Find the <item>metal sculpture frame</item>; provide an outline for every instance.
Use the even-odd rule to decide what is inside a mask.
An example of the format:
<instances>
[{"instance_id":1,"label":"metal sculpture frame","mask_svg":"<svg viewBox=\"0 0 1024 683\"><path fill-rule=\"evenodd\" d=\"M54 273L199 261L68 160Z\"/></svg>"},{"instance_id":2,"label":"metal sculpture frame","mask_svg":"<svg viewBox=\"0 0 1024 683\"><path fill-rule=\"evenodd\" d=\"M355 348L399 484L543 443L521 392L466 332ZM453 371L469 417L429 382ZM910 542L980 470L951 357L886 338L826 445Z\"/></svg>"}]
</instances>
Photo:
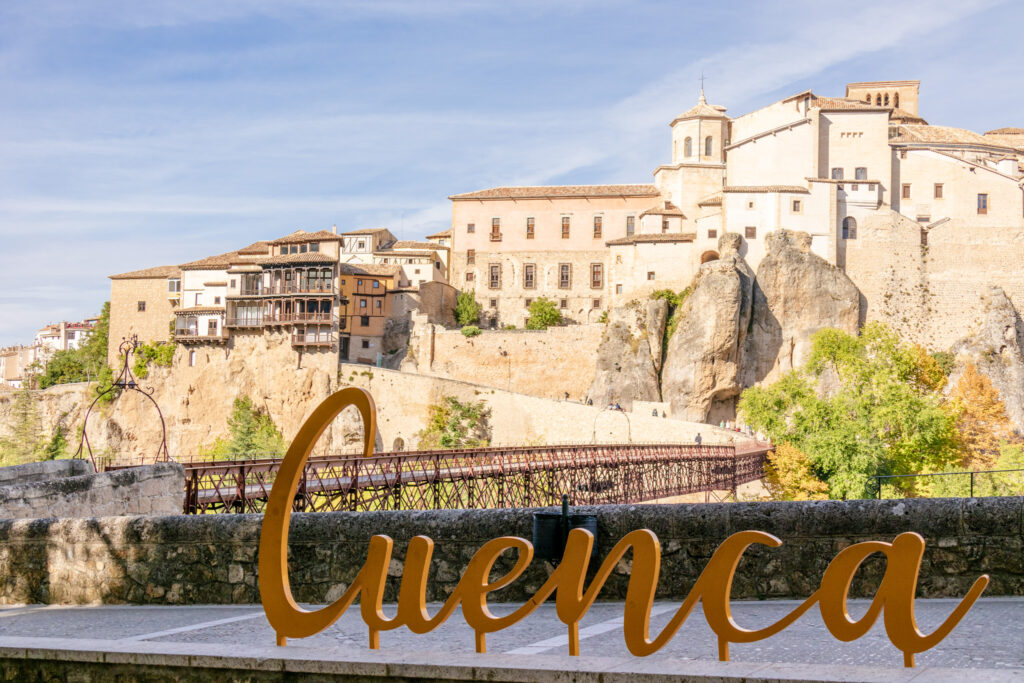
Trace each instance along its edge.
<instances>
[{"instance_id":1,"label":"metal sculpture frame","mask_svg":"<svg viewBox=\"0 0 1024 683\"><path fill-rule=\"evenodd\" d=\"M119 355L124 361L119 375L111 385L105 389L101 390L97 387L98 393L87 409L83 423L80 444L73 458L84 459L83 451L87 451L95 472L100 472L87 435L87 428L89 419L94 408L103 397L112 394L115 390L122 391L135 391L150 400L156 410L161 423L161 441L156 454L155 462L159 462L171 460L167 446L166 424L161 410L152 395L156 389L152 387L142 388L131 370L131 358L140 344L137 335L133 335L129 338L123 338L119 346Z\"/></svg>"}]
</instances>

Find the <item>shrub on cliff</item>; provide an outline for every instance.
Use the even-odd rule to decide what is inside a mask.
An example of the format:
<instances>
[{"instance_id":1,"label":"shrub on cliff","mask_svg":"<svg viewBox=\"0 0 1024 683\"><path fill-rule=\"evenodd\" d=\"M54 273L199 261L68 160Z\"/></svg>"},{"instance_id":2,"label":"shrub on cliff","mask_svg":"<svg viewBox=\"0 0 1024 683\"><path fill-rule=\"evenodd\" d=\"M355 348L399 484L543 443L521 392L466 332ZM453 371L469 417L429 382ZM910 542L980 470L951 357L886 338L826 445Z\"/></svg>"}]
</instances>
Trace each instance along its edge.
<instances>
[{"instance_id":1,"label":"shrub on cliff","mask_svg":"<svg viewBox=\"0 0 1024 683\"><path fill-rule=\"evenodd\" d=\"M481 307L475 298L472 292L460 291L457 297L455 312L456 323L460 326L472 325L476 324L479 320L481 312Z\"/></svg>"},{"instance_id":2,"label":"shrub on cliff","mask_svg":"<svg viewBox=\"0 0 1024 683\"><path fill-rule=\"evenodd\" d=\"M490 411L482 401L462 403L455 396L445 396L440 401L429 406L428 426L417 434L420 449L457 449L479 447L489 445L490 427L489 423Z\"/></svg>"},{"instance_id":3,"label":"shrub on cliff","mask_svg":"<svg viewBox=\"0 0 1024 683\"><path fill-rule=\"evenodd\" d=\"M531 302L529 309L529 318L526 324L526 328L532 330L543 330L549 327L562 324L562 317L559 309L553 301L544 297L540 297Z\"/></svg>"},{"instance_id":4,"label":"shrub on cliff","mask_svg":"<svg viewBox=\"0 0 1024 683\"><path fill-rule=\"evenodd\" d=\"M478 326L474 325L466 325L461 329L461 333L468 338L477 336L481 334L482 330Z\"/></svg>"},{"instance_id":5,"label":"shrub on cliff","mask_svg":"<svg viewBox=\"0 0 1024 683\"><path fill-rule=\"evenodd\" d=\"M230 459L247 456L283 455L287 449L283 436L269 415L255 406L252 400L246 394L234 399L232 414L227 419L230 438L218 437L211 447L200 447L199 454L206 457Z\"/></svg>"}]
</instances>

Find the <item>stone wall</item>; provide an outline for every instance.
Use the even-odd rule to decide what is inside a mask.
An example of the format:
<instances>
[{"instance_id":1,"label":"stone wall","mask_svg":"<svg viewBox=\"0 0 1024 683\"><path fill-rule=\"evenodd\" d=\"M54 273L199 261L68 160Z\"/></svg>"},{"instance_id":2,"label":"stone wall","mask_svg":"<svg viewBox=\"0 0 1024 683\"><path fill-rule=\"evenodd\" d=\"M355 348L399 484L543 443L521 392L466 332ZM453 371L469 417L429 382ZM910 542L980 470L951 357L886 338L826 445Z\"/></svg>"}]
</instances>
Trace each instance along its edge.
<instances>
[{"instance_id":1,"label":"stone wall","mask_svg":"<svg viewBox=\"0 0 1024 683\"><path fill-rule=\"evenodd\" d=\"M540 397L563 398L566 391L574 401L586 398L595 374L595 358L606 325L595 323L551 328L544 331L518 330L486 330L476 337L466 337L458 330L446 330L436 325L421 325L414 329L409 352L402 366L402 370L491 386Z\"/></svg>"},{"instance_id":2,"label":"stone wall","mask_svg":"<svg viewBox=\"0 0 1024 683\"><path fill-rule=\"evenodd\" d=\"M176 514L182 510L185 483L183 467L176 463L161 463L154 465L75 476L59 475L51 480L16 484L0 487L0 519L105 517L124 515Z\"/></svg>"},{"instance_id":3,"label":"stone wall","mask_svg":"<svg viewBox=\"0 0 1024 683\"><path fill-rule=\"evenodd\" d=\"M76 459L64 459L60 460L37 462L0 468L0 487L59 479L59 478L90 474L94 471L91 465L84 460Z\"/></svg>"},{"instance_id":4,"label":"stone wall","mask_svg":"<svg viewBox=\"0 0 1024 683\"><path fill-rule=\"evenodd\" d=\"M918 531L928 543L918 582L921 597L961 597L979 575L988 573L992 581L985 595L1024 595L1024 498L879 500L685 505L605 506L573 509L598 516L598 557L605 556L617 540L633 529L648 528L656 533L662 545L662 566L657 598L679 600L689 590L716 548L728 535L741 530L759 530L776 535L784 544L777 549L753 546L739 563L733 590L734 598L804 598L814 591L828 562L844 547L865 540L891 541L899 532ZM87 603L211 604L258 602L256 559L261 517L255 514L71 520L0 520L0 603L82 604ZM387 534L395 540L395 559L402 561L409 538L424 534L436 542L426 600L442 601L454 587L472 554L487 540L508 534L531 539L532 509L419 512L333 513L294 515L291 531L291 585L296 600L318 604L338 598L361 567L371 534ZM551 564L536 559L520 579L489 597L498 602L527 600L552 570ZM885 567L879 556L867 560L853 582L852 596L871 596ZM599 597L622 600L628 583L628 557L619 563ZM386 600L395 600L401 569L393 560ZM504 557L498 570L507 570L510 564Z\"/></svg>"}]
</instances>

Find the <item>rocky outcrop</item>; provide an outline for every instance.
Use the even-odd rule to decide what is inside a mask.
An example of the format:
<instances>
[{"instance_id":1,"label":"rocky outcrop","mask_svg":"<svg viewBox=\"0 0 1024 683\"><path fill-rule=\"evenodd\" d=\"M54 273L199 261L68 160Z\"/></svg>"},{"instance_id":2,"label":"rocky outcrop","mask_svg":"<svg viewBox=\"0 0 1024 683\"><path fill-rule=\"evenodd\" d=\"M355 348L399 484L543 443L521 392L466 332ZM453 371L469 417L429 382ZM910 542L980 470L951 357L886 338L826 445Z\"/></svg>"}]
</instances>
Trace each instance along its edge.
<instances>
[{"instance_id":1,"label":"rocky outcrop","mask_svg":"<svg viewBox=\"0 0 1024 683\"><path fill-rule=\"evenodd\" d=\"M677 313L678 325L669 340L661 378L662 399L671 402L673 415L684 420L701 421L715 420L713 408L722 406L728 413L742 388L743 349L751 314L753 279L751 269L737 253L742 239L736 234L726 234L718 242L721 259L702 265L688 296Z\"/></svg>"},{"instance_id":2,"label":"rocky outcrop","mask_svg":"<svg viewBox=\"0 0 1024 683\"><path fill-rule=\"evenodd\" d=\"M765 239L767 253L759 265L755 281L752 325L744 350L746 375L743 382L746 387L759 382L770 382L804 362L809 354L812 334L824 328L836 328L855 335L859 329L860 309L860 292L843 271L811 252L811 238L807 233L779 230L768 234Z\"/></svg>"},{"instance_id":3,"label":"rocky outcrop","mask_svg":"<svg viewBox=\"0 0 1024 683\"><path fill-rule=\"evenodd\" d=\"M1024 431L1024 326L1011 301L1000 287L992 287L982 298L983 317L979 329L973 334L957 342L952 348L952 352L957 356L958 366L950 382L955 382L967 361L973 362L980 372L988 376L999 393L1009 418L1018 430Z\"/></svg>"},{"instance_id":4,"label":"rocky outcrop","mask_svg":"<svg viewBox=\"0 0 1024 683\"><path fill-rule=\"evenodd\" d=\"M633 400L652 401L661 401L658 378L662 362L662 344L668 309L667 301L660 299L643 302L635 300L611 310L604 334L598 349L596 374L588 395L596 406L618 403L625 409L631 409Z\"/></svg>"}]
</instances>

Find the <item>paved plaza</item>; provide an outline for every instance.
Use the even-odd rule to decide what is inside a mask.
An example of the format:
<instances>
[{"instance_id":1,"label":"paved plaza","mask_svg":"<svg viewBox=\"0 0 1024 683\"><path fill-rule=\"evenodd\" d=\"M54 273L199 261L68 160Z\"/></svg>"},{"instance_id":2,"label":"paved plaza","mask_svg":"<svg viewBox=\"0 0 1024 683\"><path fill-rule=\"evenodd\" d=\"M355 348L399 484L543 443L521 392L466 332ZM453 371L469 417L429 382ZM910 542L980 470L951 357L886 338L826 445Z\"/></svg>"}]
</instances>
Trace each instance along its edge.
<instances>
[{"instance_id":1,"label":"paved plaza","mask_svg":"<svg viewBox=\"0 0 1024 683\"><path fill-rule=\"evenodd\" d=\"M780 634L754 644L731 644L732 664L721 665L716 662L716 639L697 608L670 643L655 655L641 659L628 654L622 637L622 602L596 603L581 624L581 658L568 658L564 626L557 620L553 603L546 604L522 622L487 637L488 655L473 653L473 634L458 612L442 627L426 635L415 635L404 628L382 633L379 653L367 649L367 631L357 607L349 610L333 627L315 637L291 641L287 648L279 649L260 606L113 606L91 607L32 606L0 608L0 648L9 656L18 648L32 647L90 651L211 654L287 659L376 662L399 661L479 667L497 663L504 669L538 666L548 669L592 669L596 663L621 673L658 673L667 667L678 674L713 671L719 675L777 671L777 665L795 665L792 680L1024 680L1024 598L987 598L981 599L954 632L937 647L917 656L917 669L903 670L901 654L888 642L880 620L866 636L849 644L836 641L825 629L815 608ZM733 602L734 620L744 628L755 629L776 621L798 605L798 601ZM922 631L931 631L956 605L952 599L918 600L917 618ZM651 633L656 634L676 610L678 603L655 603ZM852 600L851 615L862 615L869 602ZM494 604L491 611L500 615L514 609L516 605Z\"/></svg>"}]
</instances>

